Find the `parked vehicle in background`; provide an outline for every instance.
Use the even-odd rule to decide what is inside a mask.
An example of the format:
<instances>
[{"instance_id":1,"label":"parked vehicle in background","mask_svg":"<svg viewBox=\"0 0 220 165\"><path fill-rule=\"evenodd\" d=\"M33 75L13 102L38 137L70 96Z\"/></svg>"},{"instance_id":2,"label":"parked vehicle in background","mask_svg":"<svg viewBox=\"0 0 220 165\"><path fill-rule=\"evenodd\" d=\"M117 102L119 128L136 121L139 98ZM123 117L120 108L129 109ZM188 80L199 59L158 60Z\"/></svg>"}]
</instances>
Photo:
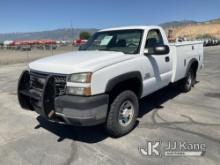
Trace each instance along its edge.
<instances>
[{"instance_id":1,"label":"parked vehicle in background","mask_svg":"<svg viewBox=\"0 0 220 165\"><path fill-rule=\"evenodd\" d=\"M203 39L204 45L205 46L215 46L220 44L220 40L218 39L212 38L208 38L210 39Z\"/></svg>"},{"instance_id":2,"label":"parked vehicle in background","mask_svg":"<svg viewBox=\"0 0 220 165\"><path fill-rule=\"evenodd\" d=\"M63 40L61 41L56 41L56 45L59 46L68 46L70 42L68 41Z\"/></svg>"},{"instance_id":3,"label":"parked vehicle in background","mask_svg":"<svg viewBox=\"0 0 220 165\"><path fill-rule=\"evenodd\" d=\"M9 49L11 43L13 43L13 41L11 40L7 40L3 42L4 46L5 49Z\"/></svg>"},{"instance_id":4,"label":"parked vehicle in background","mask_svg":"<svg viewBox=\"0 0 220 165\"><path fill-rule=\"evenodd\" d=\"M13 42L9 44L9 49L15 50L30 51L31 49L31 42L27 40L16 40L18 41L13 41Z\"/></svg>"},{"instance_id":5,"label":"parked vehicle in background","mask_svg":"<svg viewBox=\"0 0 220 165\"><path fill-rule=\"evenodd\" d=\"M203 44L204 46L208 46L208 44L209 40L207 39L203 39Z\"/></svg>"},{"instance_id":6,"label":"parked vehicle in background","mask_svg":"<svg viewBox=\"0 0 220 165\"><path fill-rule=\"evenodd\" d=\"M55 40L51 40L47 39L48 40L22 40L8 41L4 41L3 44L3 48L15 50L23 50L21 51L27 50L31 50L32 48L36 48L46 50L56 49L57 48L57 44Z\"/></svg>"},{"instance_id":7,"label":"parked vehicle in background","mask_svg":"<svg viewBox=\"0 0 220 165\"><path fill-rule=\"evenodd\" d=\"M82 46L83 45L88 41L84 39L77 39L73 41L73 46L78 47Z\"/></svg>"},{"instance_id":8,"label":"parked vehicle in background","mask_svg":"<svg viewBox=\"0 0 220 165\"><path fill-rule=\"evenodd\" d=\"M37 48L41 49L46 50L56 49L57 47L56 42L57 41L48 39L46 40L38 40L38 44Z\"/></svg>"},{"instance_id":9,"label":"parked vehicle in background","mask_svg":"<svg viewBox=\"0 0 220 165\"><path fill-rule=\"evenodd\" d=\"M218 45L219 43L220 42L216 39L214 39L214 45Z\"/></svg>"},{"instance_id":10,"label":"parked vehicle in background","mask_svg":"<svg viewBox=\"0 0 220 165\"><path fill-rule=\"evenodd\" d=\"M22 108L35 111L49 120L61 122L73 125L90 126L104 123L106 129L111 136L118 137L124 135L129 132L134 128L139 111L139 99L144 97L172 83L177 82L183 92L189 92L196 82L197 72L203 67L203 42L197 41L186 41L170 44L162 27L154 26L133 26L107 29L101 30L93 35L85 45L81 47L80 51L73 52L49 57L38 60L29 64L29 68L22 73L18 83L18 99Z\"/></svg>"}]
</instances>

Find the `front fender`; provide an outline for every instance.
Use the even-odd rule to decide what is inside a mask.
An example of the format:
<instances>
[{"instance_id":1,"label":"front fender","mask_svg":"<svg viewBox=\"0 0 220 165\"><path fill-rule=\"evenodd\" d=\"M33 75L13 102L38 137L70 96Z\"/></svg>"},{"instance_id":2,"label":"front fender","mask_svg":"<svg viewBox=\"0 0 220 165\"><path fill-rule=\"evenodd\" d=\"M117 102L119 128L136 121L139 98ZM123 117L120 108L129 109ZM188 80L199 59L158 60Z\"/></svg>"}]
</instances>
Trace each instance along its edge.
<instances>
[{"instance_id":1,"label":"front fender","mask_svg":"<svg viewBox=\"0 0 220 165\"><path fill-rule=\"evenodd\" d=\"M135 78L139 79L140 82L143 82L142 81L141 73L138 71L132 71L134 72L130 72L122 74L109 80L106 86L105 92L109 92L110 91L119 83L130 79ZM143 89L143 87L142 83L141 84L141 89Z\"/></svg>"}]
</instances>

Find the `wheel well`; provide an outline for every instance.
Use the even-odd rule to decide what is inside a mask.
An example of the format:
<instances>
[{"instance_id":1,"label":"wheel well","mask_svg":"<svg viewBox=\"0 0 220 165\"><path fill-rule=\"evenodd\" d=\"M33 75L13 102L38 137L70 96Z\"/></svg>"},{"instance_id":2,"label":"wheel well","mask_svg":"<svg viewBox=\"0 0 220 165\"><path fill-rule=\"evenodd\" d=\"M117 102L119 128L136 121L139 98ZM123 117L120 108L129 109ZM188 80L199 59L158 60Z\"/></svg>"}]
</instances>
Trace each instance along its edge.
<instances>
[{"instance_id":1,"label":"wheel well","mask_svg":"<svg viewBox=\"0 0 220 165\"><path fill-rule=\"evenodd\" d=\"M111 98L113 98L123 91L126 90L130 90L134 92L137 96L139 98L141 97L142 91L142 82L137 78L131 78L126 80L125 80L118 83L109 91L110 97Z\"/></svg>"},{"instance_id":2,"label":"wheel well","mask_svg":"<svg viewBox=\"0 0 220 165\"><path fill-rule=\"evenodd\" d=\"M198 67L198 61L194 61L191 65L190 69L192 69L195 75L196 75L196 74Z\"/></svg>"}]
</instances>

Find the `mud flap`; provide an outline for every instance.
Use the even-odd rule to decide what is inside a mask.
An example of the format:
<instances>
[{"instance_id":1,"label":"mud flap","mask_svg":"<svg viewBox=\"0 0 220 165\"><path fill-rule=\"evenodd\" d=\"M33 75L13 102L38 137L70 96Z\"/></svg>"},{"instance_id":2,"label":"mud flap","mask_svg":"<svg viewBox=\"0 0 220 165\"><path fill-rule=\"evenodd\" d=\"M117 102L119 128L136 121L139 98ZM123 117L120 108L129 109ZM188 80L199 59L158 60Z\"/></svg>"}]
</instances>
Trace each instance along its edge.
<instances>
[{"instance_id":1,"label":"mud flap","mask_svg":"<svg viewBox=\"0 0 220 165\"><path fill-rule=\"evenodd\" d=\"M33 110L33 108L30 101L31 101L29 96L26 95L21 92L24 91L31 89L30 88L30 84L29 86L30 79L30 75L28 71L26 70L24 71L23 71L19 79L18 84L17 92L18 100L20 105L23 109L32 110Z\"/></svg>"}]
</instances>

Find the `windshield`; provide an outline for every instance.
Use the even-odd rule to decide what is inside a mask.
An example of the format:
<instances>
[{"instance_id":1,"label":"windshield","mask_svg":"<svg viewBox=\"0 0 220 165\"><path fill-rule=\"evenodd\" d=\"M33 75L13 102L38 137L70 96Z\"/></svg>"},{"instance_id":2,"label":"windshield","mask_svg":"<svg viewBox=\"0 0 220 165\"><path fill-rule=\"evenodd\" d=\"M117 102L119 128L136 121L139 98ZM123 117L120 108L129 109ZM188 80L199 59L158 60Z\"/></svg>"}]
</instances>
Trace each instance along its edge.
<instances>
[{"instance_id":1,"label":"windshield","mask_svg":"<svg viewBox=\"0 0 220 165\"><path fill-rule=\"evenodd\" d=\"M93 35L89 40L80 50L94 50L115 51L122 52L126 54L135 54L139 53L139 52L141 41L143 30L118 30L116 31L110 31L98 32Z\"/></svg>"}]
</instances>

